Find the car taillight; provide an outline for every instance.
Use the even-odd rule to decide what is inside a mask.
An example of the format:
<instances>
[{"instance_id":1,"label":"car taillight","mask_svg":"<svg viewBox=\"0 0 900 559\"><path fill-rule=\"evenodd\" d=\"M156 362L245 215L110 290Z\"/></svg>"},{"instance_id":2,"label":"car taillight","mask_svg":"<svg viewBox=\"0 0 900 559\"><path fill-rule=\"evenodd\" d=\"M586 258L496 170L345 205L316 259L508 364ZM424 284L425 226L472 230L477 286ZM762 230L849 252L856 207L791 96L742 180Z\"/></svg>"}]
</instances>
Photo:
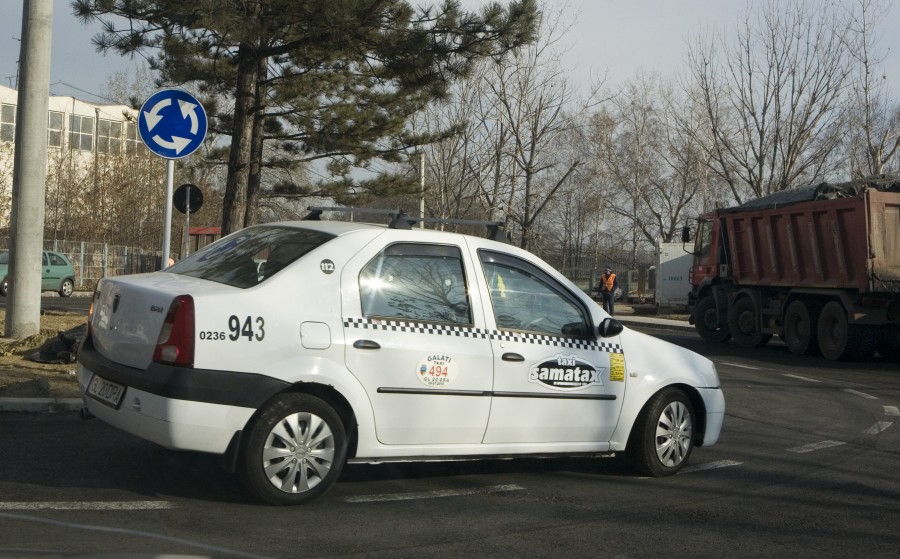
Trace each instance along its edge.
<instances>
[{"instance_id":1,"label":"car taillight","mask_svg":"<svg viewBox=\"0 0 900 559\"><path fill-rule=\"evenodd\" d=\"M159 335L158 341L154 353L153 360L162 363L189 367L193 366L194 354L194 324L195 318L193 300L190 296L183 295L176 298L171 305Z\"/></svg>"}]
</instances>

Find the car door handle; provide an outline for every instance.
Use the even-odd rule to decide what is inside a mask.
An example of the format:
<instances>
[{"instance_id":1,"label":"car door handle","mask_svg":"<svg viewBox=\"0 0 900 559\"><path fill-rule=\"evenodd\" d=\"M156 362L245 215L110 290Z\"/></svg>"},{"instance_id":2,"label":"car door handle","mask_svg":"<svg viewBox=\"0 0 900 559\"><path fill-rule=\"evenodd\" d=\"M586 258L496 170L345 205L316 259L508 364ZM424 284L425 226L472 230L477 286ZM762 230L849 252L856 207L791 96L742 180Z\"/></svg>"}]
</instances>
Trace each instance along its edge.
<instances>
[{"instance_id":1,"label":"car door handle","mask_svg":"<svg viewBox=\"0 0 900 559\"><path fill-rule=\"evenodd\" d=\"M369 350L380 349L380 345L376 342L370 340L366 340L358 340L353 343L353 347L359 349L365 349Z\"/></svg>"},{"instance_id":2,"label":"car door handle","mask_svg":"<svg viewBox=\"0 0 900 559\"><path fill-rule=\"evenodd\" d=\"M502 356L502 360L506 361L515 362L522 362L525 360L523 356L519 354L515 353L504 353Z\"/></svg>"}]
</instances>

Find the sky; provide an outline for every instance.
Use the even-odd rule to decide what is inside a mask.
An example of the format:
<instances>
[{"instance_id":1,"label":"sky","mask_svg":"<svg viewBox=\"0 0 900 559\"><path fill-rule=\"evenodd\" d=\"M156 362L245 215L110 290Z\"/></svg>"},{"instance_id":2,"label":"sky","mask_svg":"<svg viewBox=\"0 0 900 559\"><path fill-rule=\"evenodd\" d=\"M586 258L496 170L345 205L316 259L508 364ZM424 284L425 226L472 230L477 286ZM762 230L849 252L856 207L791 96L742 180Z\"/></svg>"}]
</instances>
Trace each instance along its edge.
<instances>
[{"instance_id":1,"label":"sky","mask_svg":"<svg viewBox=\"0 0 900 559\"><path fill-rule=\"evenodd\" d=\"M746 9L746 0L546 0L549 6L567 6L564 18L573 23L562 40L568 47L562 65L569 71L573 85L586 88L592 77L607 76L607 84L614 86L630 79L640 70L668 75L685 67L684 57L689 39L700 33L732 29ZM53 36L50 87L51 94L71 96L93 103L104 103L103 92L108 76L119 71L133 72L142 61L97 53L90 40L100 29L98 24L82 25L72 14L69 0L53 0ZM2 0L6 8L0 27L0 83L14 88L20 45L23 0ZM880 69L887 78L890 90L900 92L900 24L900 2L880 26L881 39L878 46L886 57ZM462 0L465 7L479 6L486 0ZM428 0L413 0L413 5L424 4Z\"/></svg>"}]
</instances>

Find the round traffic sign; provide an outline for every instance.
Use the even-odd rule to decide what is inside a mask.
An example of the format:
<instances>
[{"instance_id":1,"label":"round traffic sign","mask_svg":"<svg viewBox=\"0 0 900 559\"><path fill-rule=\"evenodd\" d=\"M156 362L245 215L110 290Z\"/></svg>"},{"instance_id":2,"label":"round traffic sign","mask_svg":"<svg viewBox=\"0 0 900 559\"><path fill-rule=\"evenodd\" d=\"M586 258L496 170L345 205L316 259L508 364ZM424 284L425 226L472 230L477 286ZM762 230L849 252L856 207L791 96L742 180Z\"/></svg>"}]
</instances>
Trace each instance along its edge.
<instances>
[{"instance_id":1,"label":"round traffic sign","mask_svg":"<svg viewBox=\"0 0 900 559\"><path fill-rule=\"evenodd\" d=\"M201 145L206 134L208 123L206 113L198 100L187 92L176 89L166 89L157 92L145 101L139 113L139 131L142 141L154 153L166 159L180 159L192 153Z\"/></svg>"},{"instance_id":2,"label":"round traffic sign","mask_svg":"<svg viewBox=\"0 0 900 559\"><path fill-rule=\"evenodd\" d=\"M180 213L187 213L189 207L191 214L195 213L202 207L203 201L203 194L199 187L191 184L183 184L176 189L173 195L173 205Z\"/></svg>"}]
</instances>

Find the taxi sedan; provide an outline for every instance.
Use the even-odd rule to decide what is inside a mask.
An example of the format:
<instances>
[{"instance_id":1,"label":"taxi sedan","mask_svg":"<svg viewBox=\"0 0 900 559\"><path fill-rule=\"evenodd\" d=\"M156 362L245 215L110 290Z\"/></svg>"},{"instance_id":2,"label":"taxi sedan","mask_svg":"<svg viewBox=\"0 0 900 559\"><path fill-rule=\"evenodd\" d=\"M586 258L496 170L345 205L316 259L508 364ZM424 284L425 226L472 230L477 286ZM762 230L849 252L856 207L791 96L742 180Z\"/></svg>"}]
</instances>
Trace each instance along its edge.
<instances>
[{"instance_id":1,"label":"taxi sedan","mask_svg":"<svg viewBox=\"0 0 900 559\"><path fill-rule=\"evenodd\" d=\"M638 471L651 476L673 475L685 465L694 447L717 442L726 406L714 364L700 355L623 327L565 277L531 253L502 242L463 234L401 227L310 220L253 226L228 236L160 272L102 279L97 286L86 338L78 354L78 378L87 414L168 448L220 454L255 499L272 504L298 504L320 496L336 481L345 463L559 455L595 456L625 453Z\"/></svg>"}]
</instances>

